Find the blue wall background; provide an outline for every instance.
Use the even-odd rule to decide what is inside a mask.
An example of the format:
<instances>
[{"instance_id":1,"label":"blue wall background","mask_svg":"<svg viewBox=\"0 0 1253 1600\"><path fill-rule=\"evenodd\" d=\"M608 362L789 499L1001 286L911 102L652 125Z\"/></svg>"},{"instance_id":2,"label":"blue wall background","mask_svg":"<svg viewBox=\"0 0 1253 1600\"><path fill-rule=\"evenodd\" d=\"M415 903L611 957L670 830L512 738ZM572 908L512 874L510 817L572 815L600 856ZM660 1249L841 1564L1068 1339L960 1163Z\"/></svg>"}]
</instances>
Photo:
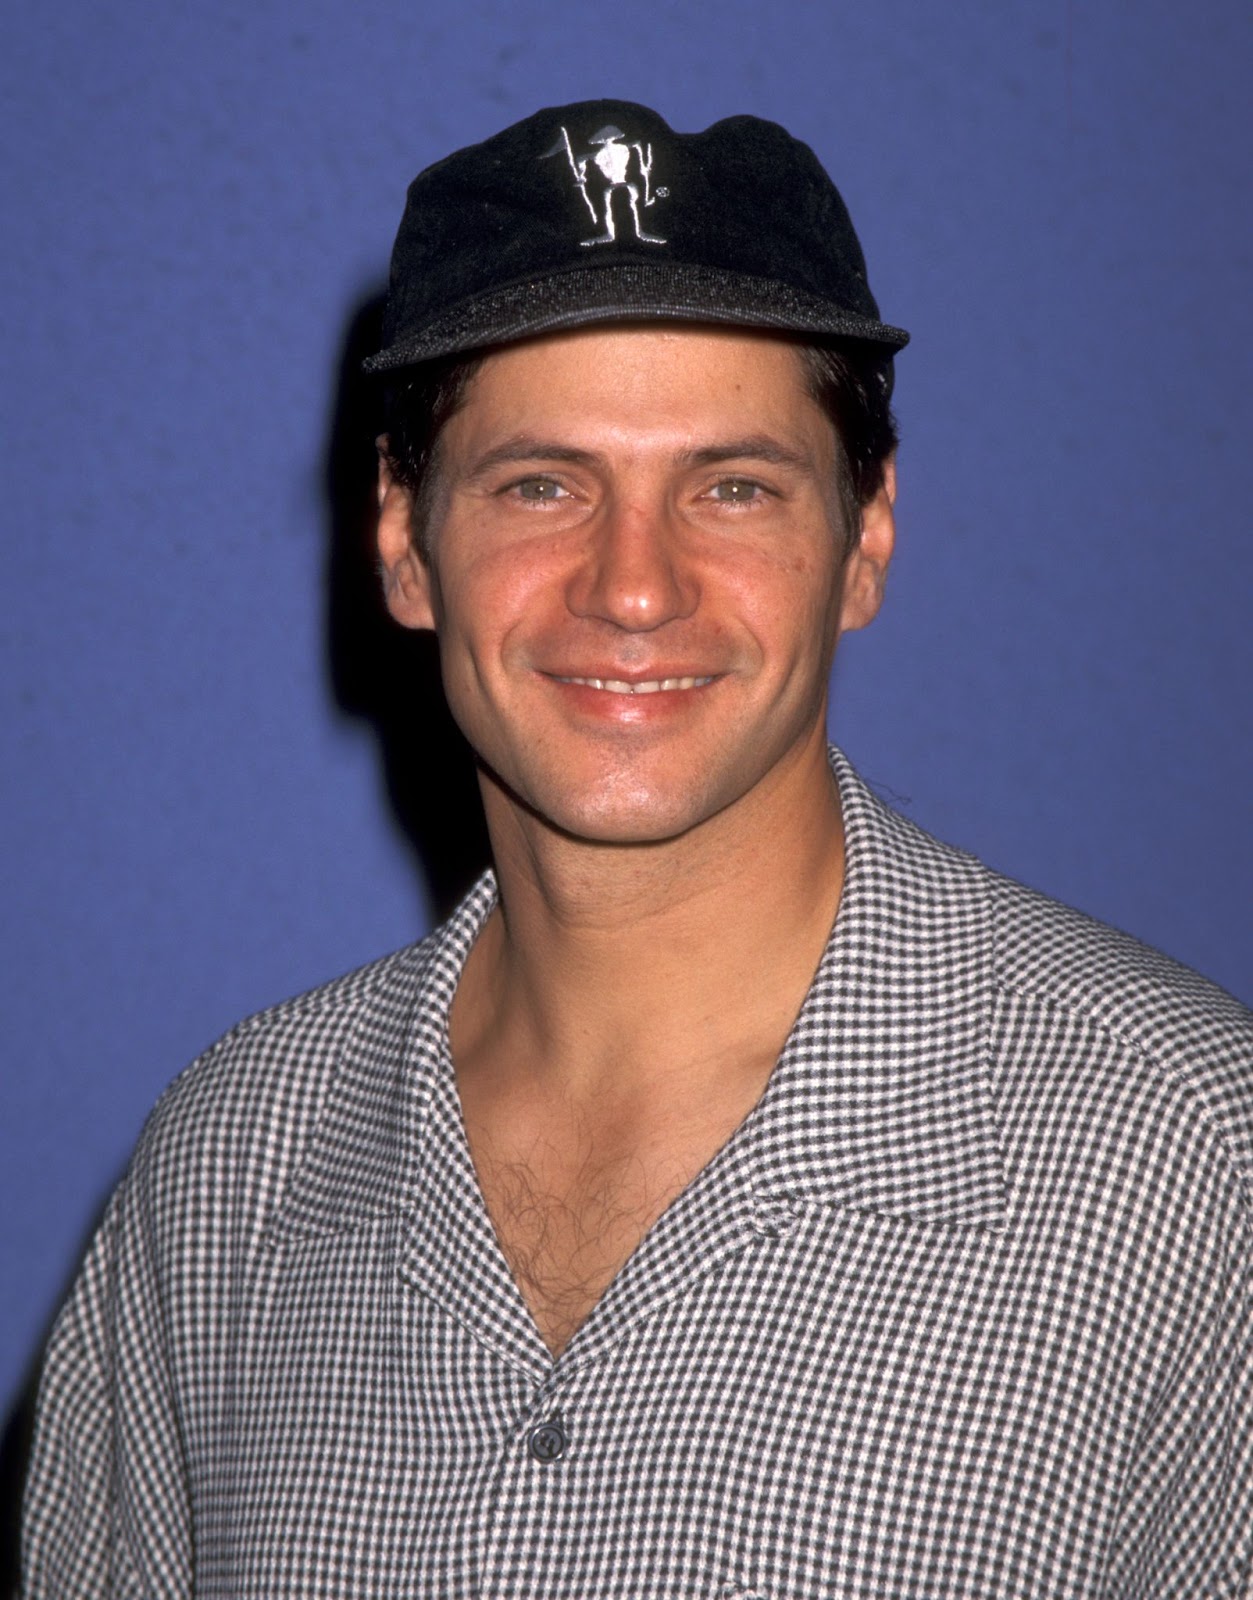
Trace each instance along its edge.
<instances>
[{"instance_id":1,"label":"blue wall background","mask_svg":"<svg viewBox=\"0 0 1253 1600\"><path fill-rule=\"evenodd\" d=\"M899 367L901 546L886 613L840 664L833 726L862 769L927 825L1005 870L1138 934L1253 1000L1250 819L1250 122L1251 12L1244 0L948 0L608 4L290 0L66 0L52 8L11 8L0 68L7 127L2 165L6 574L2 639L6 1027L0 1141L0 1398L14 1393L100 1204L156 1095L176 1070L239 1016L413 938L429 926L432 897L395 818L370 721L354 714L328 650L327 454L339 363L352 316L379 286L407 181L420 166L544 104L603 93L645 99L687 130L742 109L782 120L817 149L850 200L885 316L915 331Z\"/></svg>"}]
</instances>

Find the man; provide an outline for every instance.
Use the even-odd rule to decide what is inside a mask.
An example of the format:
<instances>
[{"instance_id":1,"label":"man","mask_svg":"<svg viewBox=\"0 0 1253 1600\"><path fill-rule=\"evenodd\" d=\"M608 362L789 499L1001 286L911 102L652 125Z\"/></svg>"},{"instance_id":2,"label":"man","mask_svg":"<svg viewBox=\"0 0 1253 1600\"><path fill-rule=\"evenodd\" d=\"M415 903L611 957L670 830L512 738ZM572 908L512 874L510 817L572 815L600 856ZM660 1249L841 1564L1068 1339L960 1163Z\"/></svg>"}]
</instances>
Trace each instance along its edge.
<instances>
[{"instance_id":1,"label":"man","mask_svg":"<svg viewBox=\"0 0 1253 1600\"><path fill-rule=\"evenodd\" d=\"M826 685L838 637L874 619L893 549L892 357L906 335L880 321L846 211L810 152L773 126L742 117L684 137L639 105L599 102L545 111L416 179L394 254L386 345L389 429L381 444L379 551L390 606L401 624L437 631L448 698L477 755L496 870L425 943L241 1025L176 1083L154 1115L53 1336L28 1508L30 1594L641 1597L1253 1595L1253 1091L1250 1017L1235 1001L1145 948L998 877L884 808L825 741ZM648 155L654 221L641 231L628 186L605 190L605 241L590 251L578 157L606 129Z\"/></svg>"}]
</instances>

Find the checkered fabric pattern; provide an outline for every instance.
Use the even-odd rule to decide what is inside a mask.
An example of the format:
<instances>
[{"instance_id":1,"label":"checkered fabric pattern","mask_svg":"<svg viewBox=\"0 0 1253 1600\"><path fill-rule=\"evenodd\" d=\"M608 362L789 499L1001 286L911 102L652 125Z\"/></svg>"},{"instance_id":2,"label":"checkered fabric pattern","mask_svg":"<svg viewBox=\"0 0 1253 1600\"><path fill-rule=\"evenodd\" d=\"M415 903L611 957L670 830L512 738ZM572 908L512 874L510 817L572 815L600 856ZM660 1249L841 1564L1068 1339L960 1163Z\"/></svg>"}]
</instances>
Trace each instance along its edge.
<instances>
[{"instance_id":1,"label":"checkered fabric pattern","mask_svg":"<svg viewBox=\"0 0 1253 1600\"><path fill-rule=\"evenodd\" d=\"M490 879L426 942L242 1024L179 1079L156 1109L52 1337L27 1506L26 1591L33 1597L527 1597L536 1600L786 1600L1049 1596L1157 1600L1253 1596L1253 1333L1249 1191L1253 1171L1253 1027L1239 1004L1162 956L996 876L883 807L835 755L847 826L848 880L832 938L786 1048L755 1112L653 1228L558 1361L550 1359L497 1247L465 1142L447 1044L446 1015L464 957L494 900Z\"/></svg>"}]
</instances>

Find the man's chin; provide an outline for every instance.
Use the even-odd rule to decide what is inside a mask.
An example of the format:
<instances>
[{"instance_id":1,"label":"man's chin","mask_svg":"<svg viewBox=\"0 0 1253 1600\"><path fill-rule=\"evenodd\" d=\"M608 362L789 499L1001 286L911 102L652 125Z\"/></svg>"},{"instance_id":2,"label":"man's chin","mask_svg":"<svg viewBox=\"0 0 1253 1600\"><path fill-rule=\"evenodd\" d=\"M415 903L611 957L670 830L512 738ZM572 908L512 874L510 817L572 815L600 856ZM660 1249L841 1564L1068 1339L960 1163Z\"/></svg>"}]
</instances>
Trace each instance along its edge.
<instances>
[{"instance_id":1,"label":"man's chin","mask_svg":"<svg viewBox=\"0 0 1253 1600\"><path fill-rule=\"evenodd\" d=\"M700 827L708 818L705 812L688 807L658 806L631 808L581 808L562 806L542 813L531 808L531 815L536 816L551 832L569 840L607 848L621 848L659 846L679 840Z\"/></svg>"},{"instance_id":2,"label":"man's chin","mask_svg":"<svg viewBox=\"0 0 1253 1600\"><path fill-rule=\"evenodd\" d=\"M496 773L483 768L485 799L489 823L503 811L511 812L525 831L537 824L546 831L570 841L608 848L661 846L686 836L724 808L712 796L687 792L676 794L633 784L599 784L579 793L567 786L508 784Z\"/></svg>"}]
</instances>

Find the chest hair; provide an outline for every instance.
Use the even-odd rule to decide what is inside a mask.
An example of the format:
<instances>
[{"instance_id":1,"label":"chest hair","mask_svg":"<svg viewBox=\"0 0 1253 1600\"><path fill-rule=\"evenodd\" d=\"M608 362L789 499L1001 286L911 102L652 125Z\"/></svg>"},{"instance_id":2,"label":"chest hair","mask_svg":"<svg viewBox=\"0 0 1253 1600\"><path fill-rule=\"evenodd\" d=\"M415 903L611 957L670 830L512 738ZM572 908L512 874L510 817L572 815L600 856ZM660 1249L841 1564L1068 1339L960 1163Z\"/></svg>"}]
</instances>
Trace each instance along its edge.
<instances>
[{"instance_id":1,"label":"chest hair","mask_svg":"<svg viewBox=\"0 0 1253 1600\"><path fill-rule=\"evenodd\" d=\"M481 1148L475 1151L475 1163L488 1212L505 1260L549 1350L558 1356L650 1228L701 1167L703 1161L638 1152L600 1151L584 1142L575 1161L561 1162L552 1148L535 1149L524 1160Z\"/></svg>"}]
</instances>

